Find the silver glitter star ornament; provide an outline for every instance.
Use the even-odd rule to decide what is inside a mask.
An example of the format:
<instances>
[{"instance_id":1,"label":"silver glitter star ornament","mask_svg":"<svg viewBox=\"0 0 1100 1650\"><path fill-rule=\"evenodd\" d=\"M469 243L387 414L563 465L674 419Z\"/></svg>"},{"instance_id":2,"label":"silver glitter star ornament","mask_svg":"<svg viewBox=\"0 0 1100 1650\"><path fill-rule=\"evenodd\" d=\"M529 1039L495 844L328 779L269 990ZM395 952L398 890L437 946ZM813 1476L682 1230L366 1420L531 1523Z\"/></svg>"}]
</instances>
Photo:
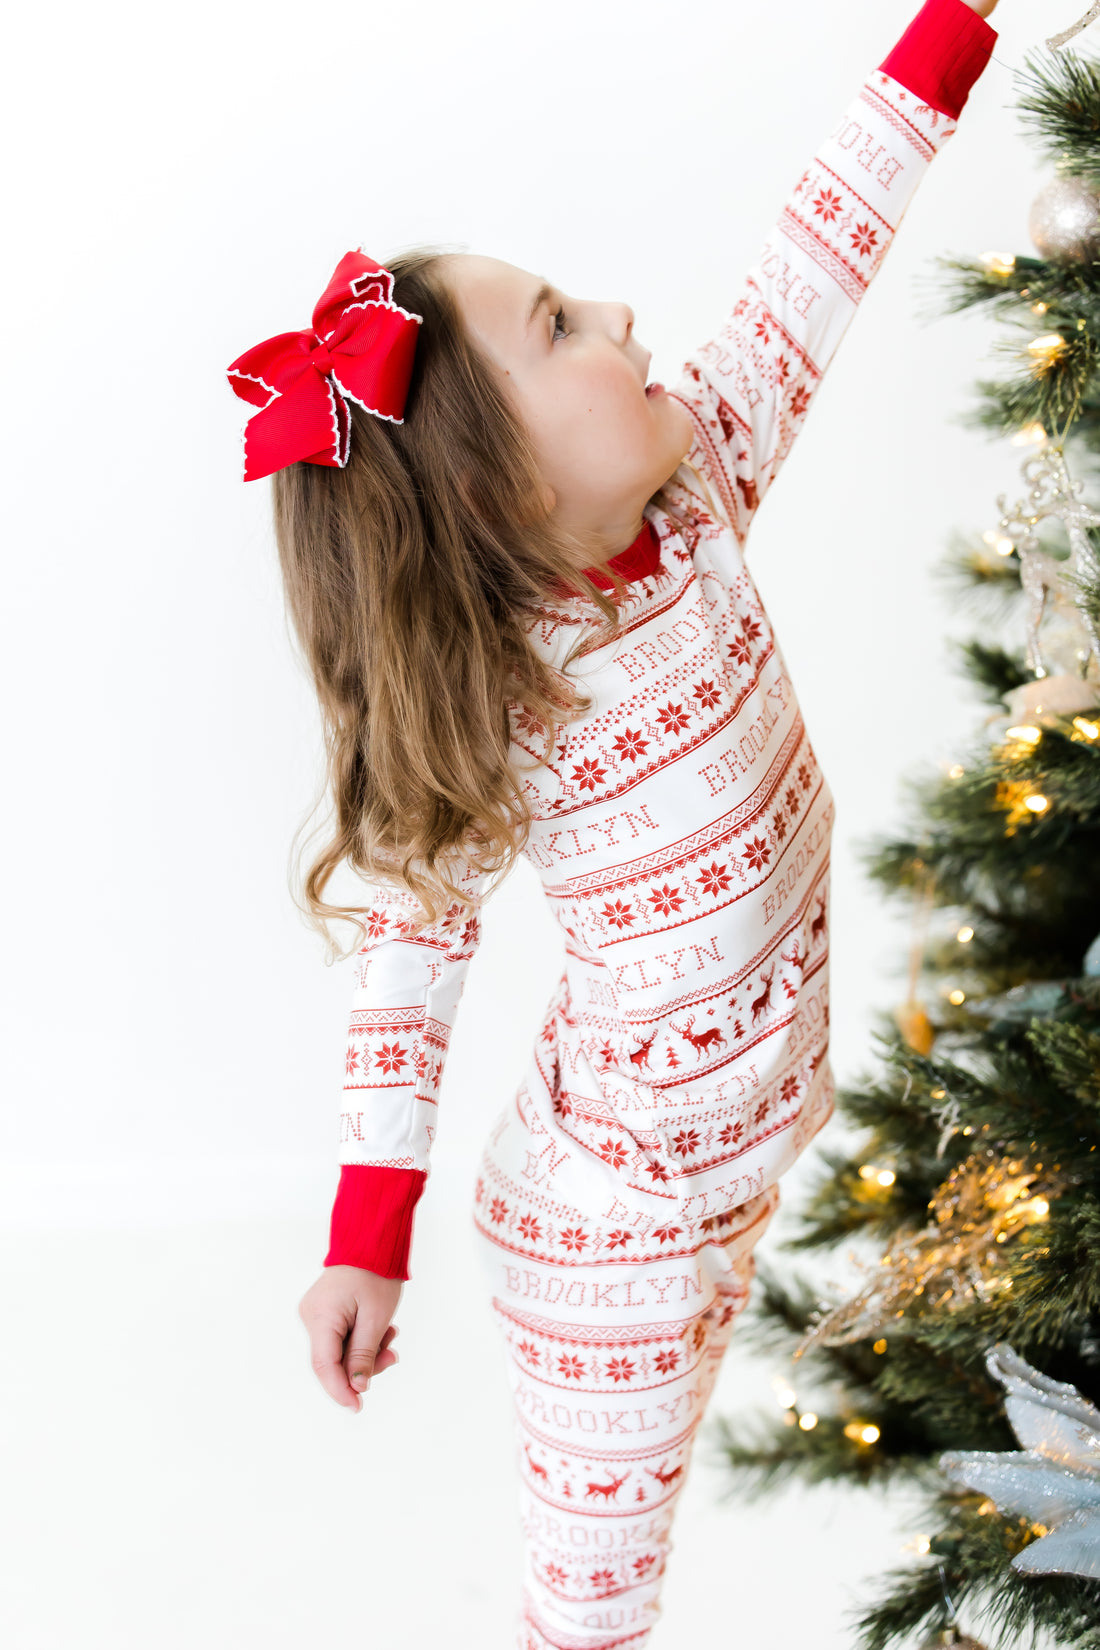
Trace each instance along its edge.
<instances>
[{"instance_id":1,"label":"silver glitter star ornament","mask_svg":"<svg viewBox=\"0 0 1100 1650\"><path fill-rule=\"evenodd\" d=\"M998 531L1015 546L1020 562L1020 578L1027 600L1027 662L1034 675L1041 678L1049 674L1040 647L1039 635L1048 595L1075 605L1089 644L1081 674L1087 669L1089 655L1100 659L1100 638L1077 580L1096 581L1100 576L1100 565L1085 528L1100 525L1100 515L1079 499L1084 482L1070 478L1061 448L1051 442L1025 460L1021 469L1029 490L1009 511L1004 493L996 501L1002 513ZM1062 521L1070 546L1070 558L1061 562L1041 551L1035 529L1041 521L1051 516Z\"/></svg>"},{"instance_id":2,"label":"silver glitter star ornament","mask_svg":"<svg viewBox=\"0 0 1100 1650\"><path fill-rule=\"evenodd\" d=\"M987 1369L1006 1388L1005 1410L1023 1448L1020 1452L950 1452L940 1456L939 1467L951 1480L990 1497L1001 1512L1021 1514L1045 1532L1013 1557L1012 1566L1020 1574L1070 1574L1100 1579L1100 1412L1070 1384L1055 1381L1037 1371L1005 1343L997 1343L986 1354Z\"/></svg>"}]
</instances>

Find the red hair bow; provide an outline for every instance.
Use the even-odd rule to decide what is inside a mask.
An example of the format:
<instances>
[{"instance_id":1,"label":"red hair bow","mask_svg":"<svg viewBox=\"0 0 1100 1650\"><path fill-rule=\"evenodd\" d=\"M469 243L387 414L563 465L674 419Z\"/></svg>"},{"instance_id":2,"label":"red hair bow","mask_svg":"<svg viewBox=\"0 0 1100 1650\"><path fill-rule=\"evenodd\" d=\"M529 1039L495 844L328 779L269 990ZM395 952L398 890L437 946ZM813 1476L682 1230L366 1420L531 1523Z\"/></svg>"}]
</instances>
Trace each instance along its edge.
<instances>
[{"instance_id":1,"label":"red hair bow","mask_svg":"<svg viewBox=\"0 0 1100 1650\"><path fill-rule=\"evenodd\" d=\"M313 312L312 330L276 335L240 355L226 371L235 394L260 409L248 419L244 432L244 480L260 479L298 460L337 468L347 464L350 445L349 399L380 418L402 423L421 317L407 312L392 301L393 274L358 250L344 255Z\"/></svg>"}]
</instances>

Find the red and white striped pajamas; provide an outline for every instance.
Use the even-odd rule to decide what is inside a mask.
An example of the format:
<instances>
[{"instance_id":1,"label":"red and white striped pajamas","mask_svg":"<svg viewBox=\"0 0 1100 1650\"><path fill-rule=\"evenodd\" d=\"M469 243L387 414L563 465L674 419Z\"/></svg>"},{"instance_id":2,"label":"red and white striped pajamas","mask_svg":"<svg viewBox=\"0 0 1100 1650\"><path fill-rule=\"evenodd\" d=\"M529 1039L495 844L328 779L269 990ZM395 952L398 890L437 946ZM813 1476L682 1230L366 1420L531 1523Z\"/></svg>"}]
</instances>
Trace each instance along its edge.
<instances>
[{"instance_id":1,"label":"red and white striped pajamas","mask_svg":"<svg viewBox=\"0 0 1100 1650\"><path fill-rule=\"evenodd\" d=\"M592 698L591 713L561 731L550 764L532 768L543 730L521 704L512 710L515 766L535 819L526 848L566 936L566 965L523 1082L492 1128L475 1190L474 1214L514 1388L527 1556L519 1642L524 1650L640 1650L655 1619L672 1515L720 1356L749 1289L755 1246L777 1204L779 1178L833 1113L833 1082L828 1060L829 849L833 807L781 653L743 555L751 521L803 423L817 387L931 160L949 137L997 36L962 0L928 0L894 49L864 83L797 181L721 329L688 360L673 392L693 415L693 449L616 565L630 580L616 641L587 652L572 672ZM444 1058L467 968L479 941L478 917L408 937L409 899L381 890L356 967L342 1127L341 1174L327 1259L406 1278L412 1215L427 1173ZM559 667L593 610L566 593L531 616L531 643Z\"/></svg>"}]
</instances>

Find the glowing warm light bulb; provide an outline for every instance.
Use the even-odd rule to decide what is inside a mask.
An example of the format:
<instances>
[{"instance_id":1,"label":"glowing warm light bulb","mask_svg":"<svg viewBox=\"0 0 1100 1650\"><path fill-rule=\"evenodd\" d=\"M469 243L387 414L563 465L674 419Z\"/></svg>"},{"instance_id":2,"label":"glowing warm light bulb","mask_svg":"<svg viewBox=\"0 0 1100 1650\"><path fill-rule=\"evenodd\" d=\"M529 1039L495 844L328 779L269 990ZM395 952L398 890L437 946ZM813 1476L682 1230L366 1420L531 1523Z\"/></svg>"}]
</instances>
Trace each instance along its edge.
<instances>
[{"instance_id":1,"label":"glowing warm light bulb","mask_svg":"<svg viewBox=\"0 0 1100 1650\"><path fill-rule=\"evenodd\" d=\"M1044 301L1037 301L1030 306L1032 312L1041 315L1047 312L1048 306Z\"/></svg>"},{"instance_id":2,"label":"glowing warm light bulb","mask_svg":"<svg viewBox=\"0 0 1100 1650\"><path fill-rule=\"evenodd\" d=\"M801 1429L807 1431L812 1430L818 1423L818 1416L812 1412L805 1412L800 1416L798 1424Z\"/></svg>"},{"instance_id":3,"label":"glowing warm light bulb","mask_svg":"<svg viewBox=\"0 0 1100 1650\"><path fill-rule=\"evenodd\" d=\"M877 1171L873 1165L864 1164L859 1167L859 1177L865 1180L871 1180L876 1178Z\"/></svg>"},{"instance_id":4,"label":"glowing warm light bulb","mask_svg":"<svg viewBox=\"0 0 1100 1650\"><path fill-rule=\"evenodd\" d=\"M1030 1206L1033 1211L1037 1219L1045 1219L1049 1213L1049 1203L1047 1199L1040 1197L1031 1200Z\"/></svg>"},{"instance_id":5,"label":"glowing warm light bulb","mask_svg":"<svg viewBox=\"0 0 1100 1650\"><path fill-rule=\"evenodd\" d=\"M887 1187L893 1184L896 1178L894 1172L887 1169L878 1172L875 1178L878 1184L883 1187Z\"/></svg>"},{"instance_id":6,"label":"glowing warm light bulb","mask_svg":"<svg viewBox=\"0 0 1100 1650\"><path fill-rule=\"evenodd\" d=\"M964 774L965 770L963 766L958 764L954 764L949 768L948 773L950 778L955 779L961 778Z\"/></svg>"},{"instance_id":7,"label":"glowing warm light bulb","mask_svg":"<svg viewBox=\"0 0 1100 1650\"><path fill-rule=\"evenodd\" d=\"M995 251L987 251L981 255L981 260L990 274L1005 276L1012 274L1015 266L1015 254Z\"/></svg>"},{"instance_id":8,"label":"glowing warm light bulb","mask_svg":"<svg viewBox=\"0 0 1100 1650\"><path fill-rule=\"evenodd\" d=\"M1029 745L1037 745L1042 737L1042 729L1027 725L1010 727L1006 731L1006 737L1015 739L1020 742Z\"/></svg>"},{"instance_id":9,"label":"glowing warm light bulb","mask_svg":"<svg viewBox=\"0 0 1100 1650\"><path fill-rule=\"evenodd\" d=\"M939 1087L930 1091L930 1097L937 1100L946 1098L946 1089Z\"/></svg>"},{"instance_id":10,"label":"glowing warm light bulb","mask_svg":"<svg viewBox=\"0 0 1100 1650\"><path fill-rule=\"evenodd\" d=\"M873 1345L872 1349L875 1354L884 1354L887 1350L887 1342L885 1338L879 1338Z\"/></svg>"},{"instance_id":11,"label":"glowing warm light bulb","mask_svg":"<svg viewBox=\"0 0 1100 1650\"><path fill-rule=\"evenodd\" d=\"M1007 556L1011 554L1015 548L1014 541L1006 536L998 538L995 546L997 553L1003 556Z\"/></svg>"},{"instance_id":12,"label":"glowing warm light bulb","mask_svg":"<svg viewBox=\"0 0 1100 1650\"><path fill-rule=\"evenodd\" d=\"M959 943L966 943L973 939L974 935L974 929L967 925L962 927L957 931L956 938Z\"/></svg>"},{"instance_id":13,"label":"glowing warm light bulb","mask_svg":"<svg viewBox=\"0 0 1100 1650\"><path fill-rule=\"evenodd\" d=\"M953 1005L958 1006L962 1004L966 999L966 993L961 989L957 988L948 993L948 999Z\"/></svg>"},{"instance_id":14,"label":"glowing warm light bulb","mask_svg":"<svg viewBox=\"0 0 1100 1650\"><path fill-rule=\"evenodd\" d=\"M870 1424L862 1428L859 1435L862 1442L867 1444L871 1444L877 1441L880 1436L880 1430L876 1425Z\"/></svg>"},{"instance_id":15,"label":"glowing warm light bulb","mask_svg":"<svg viewBox=\"0 0 1100 1650\"><path fill-rule=\"evenodd\" d=\"M786 1381L779 1377L773 1383L776 1398L781 1408L790 1409L796 1405L796 1394Z\"/></svg>"},{"instance_id":16,"label":"glowing warm light bulb","mask_svg":"<svg viewBox=\"0 0 1100 1650\"><path fill-rule=\"evenodd\" d=\"M1036 421L1024 426L1015 434L1011 438L1011 444L1019 446L1033 444L1040 444L1047 439L1047 434L1041 422ZM1042 304L1036 312L1041 313L1045 312L1046 306Z\"/></svg>"},{"instance_id":17,"label":"glowing warm light bulb","mask_svg":"<svg viewBox=\"0 0 1100 1650\"><path fill-rule=\"evenodd\" d=\"M1025 805L1028 810L1037 814L1044 812L1050 807L1049 799L1038 793L1034 793L1025 798Z\"/></svg>"},{"instance_id":18,"label":"glowing warm light bulb","mask_svg":"<svg viewBox=\"0 0 1100 1650\"><path fill-rule=\"evenodd\" d=\"M1065 347L1065 340L1059 333L1053 332L1037 336L1027 344L1028 351L1036 355L1045 355L1052 356Z\"/></svg>"},{"instance_id":19,"label":"glowing warm light bulb","mask_svg":"<svg viewBox=\"0 0 1100 1650\"><path fill-rule=\"evenodd\" d=\"M1100 725L1080 716L1075 716L1073 720L1073 726L1087 739L1094 740L1100 737Z\"/></svg>"}]
</instances>

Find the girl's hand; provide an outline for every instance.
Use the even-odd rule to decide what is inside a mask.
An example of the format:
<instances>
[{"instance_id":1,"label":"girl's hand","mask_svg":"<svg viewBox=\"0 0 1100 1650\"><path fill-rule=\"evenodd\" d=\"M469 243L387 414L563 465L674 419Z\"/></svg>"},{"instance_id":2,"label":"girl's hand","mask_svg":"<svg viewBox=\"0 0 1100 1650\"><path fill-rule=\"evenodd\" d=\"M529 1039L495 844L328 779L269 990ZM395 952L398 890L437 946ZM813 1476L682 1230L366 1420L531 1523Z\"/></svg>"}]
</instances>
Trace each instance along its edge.
<instances>
[{"instance_id":1,"label":"girl's hand","mask_svg":"<svg viewBox=\"0 0 1100 1650\"><path fill-rule=\"evenodd\" d=\"M402 1289L402 1280L391 1279L348 1265L327 1266L299 1303L299 1313L310 1335L312 1368L326 1391L337 1403L358 1411L362 1407L359 1391L368 1389L371 1376L399 1362L399 1356L390 1346L399 1329L391 1323Z\"/></svg>"},{"instance_id":2,"label":"girl's hand","mask_svg":"<svg viewBox=\"0 0 1100 1650\"><path fill-rule=\"evenodd\" d=\"M964 2L982 18L988 18L995 8L998 0L964 0Z\"/></svg>"}]
</instances>

